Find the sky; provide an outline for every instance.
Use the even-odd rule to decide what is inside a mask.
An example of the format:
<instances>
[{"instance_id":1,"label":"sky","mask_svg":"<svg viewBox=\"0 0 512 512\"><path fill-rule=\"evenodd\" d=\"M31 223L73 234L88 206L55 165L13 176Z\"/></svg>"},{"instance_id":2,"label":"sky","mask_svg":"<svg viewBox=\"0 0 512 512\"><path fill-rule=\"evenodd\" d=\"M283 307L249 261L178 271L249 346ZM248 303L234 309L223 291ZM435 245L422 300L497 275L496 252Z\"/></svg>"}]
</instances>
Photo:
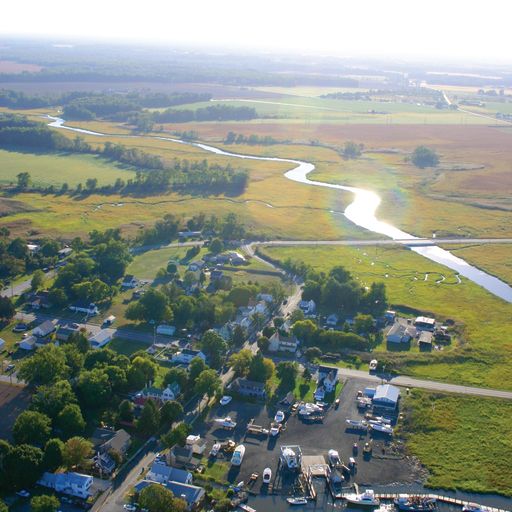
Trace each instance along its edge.
<instances>
[{"instance_id":1,"label":"sky","mask_svg":"<svg viewBox=\"0 0 512 512\"><path fill-rule=\"evenodd\" d=\"M24 0L3 2L0 19L0 35L51 36L60 41L86 38L98 41L106 40L178 44L239 50L250 49L275 52L308 53L348 57L367 56L449 60L460 59L467 62L512 63L509 39L512 3L507 0L352 0L255 0L250 2L245 0L89 0L82 2L71 0Z\"/></svg>"}]
</instances>

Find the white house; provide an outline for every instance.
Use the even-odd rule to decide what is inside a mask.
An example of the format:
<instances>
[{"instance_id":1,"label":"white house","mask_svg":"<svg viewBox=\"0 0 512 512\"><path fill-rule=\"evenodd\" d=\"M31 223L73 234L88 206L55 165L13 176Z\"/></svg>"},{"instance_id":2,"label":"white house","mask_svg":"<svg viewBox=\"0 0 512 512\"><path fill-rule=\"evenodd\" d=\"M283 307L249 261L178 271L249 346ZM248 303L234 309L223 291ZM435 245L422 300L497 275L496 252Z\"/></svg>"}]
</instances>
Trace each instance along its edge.
<instances>
[{"instance_id":1,"label":"white house","mask_svg":"<svg viewBox=\"0 0 512 512\"><path fill-rule=\"evenodd\" d=\"M415 328L411 326L404 324L396 322L389 330L386 336L387 342L392 343L409 343L411 339L415 336L416 332Z\"/></svg>"},{"instance_id":2,"label":"white house","mask_svg":"<svg viewBox=\"0 0 512 512\"><path fill-rule=\"evenodd\" d=\"M36 347L37 338L33 336L29 336L21 341L19 344L19 348L25 350L34 350Z\"/></svg>"},{"instance_id":3,"label":"white house","mask_svg":"<svg viewBox=\"0 0 512 512\"><path fill-rule=\"evenodd\" d=\"M398 387L388 384L377 386L375 393L373 397L373 405L394 410L397 407L400 396L400 391Z\"/></svg>"},{"instance_id":4,"label":"white house","mask_svg":"<svg viewBox=\"0 0 512 512\"><path fill-rule=\"evenodd\" d=\"M187 484L191 484L193 480L192 474L188 471L169 466L163 461L155 461L151 466L146 477L148 479L160 483L166 483L170 481L178 482Z\"/></svg>"},{"instance_id":5,"label":"white house","mask_svg":"<svg viewBox=\"0 0 512 512\"><path fill-rule=\"evenodd\" d=\"M111 341L113 336L112 330L102 329L88 339L93 349L98 349L104 347L107 343Z\"/></svg>"},{"instance_id":6,"label":"white house","mask_svg":"<svg viewBox=\"0 0 512 512\"><path fill-rule=\"evenodd\" d=\"M304 312L305 315L310 315L315 313L316 309L316 303L312 300L307 301L305 300L301 300L299 304L300 309Z\"/></svg>"},{"instance_id":7,"label":"white house","mask_svg":"<svg viewBox=\"0 0 512 512\"><path fill-rule=\"evenodd\" d=\"M163 324L161 324L157 326L156 330L156 334L163 335L171 336L175 335L176 327L169 325Z\"/></svg>"},{"instance_id":8,"label":"white house","mask_svg":"<svg viewBox=\"0 0 512 512\"><path fill-rule=\"evenodd\" d=\"M231 264L236 265L240 265L245 263L246 261L245 257L240 253L238 252L229 252L227 254L230 260Z\"/></svg>"},{"instance_id":9,"label":"white house","mask_svg":"<svg viewBox=\"0 0 512 512\"><path fill-rule=\"evenodd\" d=\"M97 307L94 303L82 302L78 302L68 307L72 311L85 313L90 316L94 316L100 313Z\"/></svg>"},{"instance_id":10,"label":"white house","mask_svg":"<svg viewBox=\"0 0 512 512\"><path fill-rule=\"evenodd\" d=\"M326 325L329 327L336 327L339 321L339 318L337 314L333 313L328 316L326 320Z\"/></svg>"},{"instance_id":11,"label":"white house","mask_svg":"<svg viewBox=\"0 0 512 512\"><path fill-rule=\"evenodd\" d=\"M138 285L138 281L134 276L129 274L125 276L121 285L122 288L134 288Z\"/></svg>"},{"instance_id":12,"label":"white house","mask_svg":"<svg viewBox=\"0 0 512 512\"><path fill-rule=\"evenodd\" d=\"M45 337L54 332L56 328L52 321L48 320L47 320L33 329L32 334L37 337Z\"/></svg>"},{"instance_id":13,"label":"white house","mask_svg":"<svg viewBox=\"0 0 512 512\"><path fill-rule=\"evenodd\" d=\"M152 399L159 402L164 403L168 401L175 400L179 396L180 392L180 386L175 382L170 384L164 389L153 387L147 387L142 390L135 395L134 402L138 405L142 406L148 399Z\"/></svg>"},{"instance_id":14,"label":"white house","mask_svg":"<svg viewBox=\"0 0 512 512\"><path fill-rule=\"evenodd\" d=\"M58 492L85 499L87 499L91 494L90 490L93 482L93 477L88 475L80 474L75 472L59 473L53 473L45 472L42 477L38 482L39 485L52 489Z\"/></svg>"},{"instance_id":15,"label":"white house","mask_svg":"<svg viewBox=\"0 0 512 512\"><path fill-rule=\"evenodd\" d=\"M436 319L428 317L420 316L416 318L414 323L415 327L419 330L428 330L433 331L435 327L435 320Z\"/></svg>"},{"instance_id":16,"label":"white house","mask_svg":"<svg viewBox=\"0 0 512 512\"><path fill-rule=\"evenodd\" d=\"M279 332L275 332L269 339L269 351L274 352L288 352L295 353L299 345L299 341L296 337L292 335L288 337L282 336Z\"/></svg>"},{"instance_id":17,"label":"white house","mask_svg":"<svg viewBox=\"0 0 512 512\"><path fill-rule=\"evenodd\" d=\"M171 360L174 363L180 364L184 364L188 365L195 357L199 357L205 361L207 360L205 354L198 350L190 349L184 349L174 354Z\"/></svg>"}]
</instances>

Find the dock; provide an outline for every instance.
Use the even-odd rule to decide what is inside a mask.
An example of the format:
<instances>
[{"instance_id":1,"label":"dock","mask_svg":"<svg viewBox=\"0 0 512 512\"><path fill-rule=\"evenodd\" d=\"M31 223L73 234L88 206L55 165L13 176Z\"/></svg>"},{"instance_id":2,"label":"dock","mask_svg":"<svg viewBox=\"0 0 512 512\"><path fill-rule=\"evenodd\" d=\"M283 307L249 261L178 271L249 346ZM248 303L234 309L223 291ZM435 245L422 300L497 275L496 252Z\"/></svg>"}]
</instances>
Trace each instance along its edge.
<instances>
[{"instance_id":1,"label":"dock","mask_svg":"<svg viewBox=\"0 0 512 512\"><path fill-rule=\"evenodd\" d=\"M375 493L375 497L381 500L393 500L401 496L406 496L410 497L415 496L431 499L444 503L461 506L462 507L474 502L464 500L448 496L426 493L415 493L411 494L405 493ZM512 512L509 510L503 509L485 506L486 512ZM342 498L344 499L347 493L343 493ZM356 492L359 492L356 487Z\"/></svg>"}]
</instances>

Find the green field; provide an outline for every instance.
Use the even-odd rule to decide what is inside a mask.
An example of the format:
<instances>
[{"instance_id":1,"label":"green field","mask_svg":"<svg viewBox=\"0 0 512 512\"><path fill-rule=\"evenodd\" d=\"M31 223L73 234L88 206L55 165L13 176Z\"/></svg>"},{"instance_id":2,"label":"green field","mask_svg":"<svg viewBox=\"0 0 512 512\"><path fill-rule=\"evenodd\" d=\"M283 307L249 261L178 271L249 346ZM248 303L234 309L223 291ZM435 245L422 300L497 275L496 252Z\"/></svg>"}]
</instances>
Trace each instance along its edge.
<instances>
[{"instance_id":1,"label":"green field","mask_svg":"<svg viewBox=\"0 0 512 512\"><path fill-rule=\"evenodd\" d=\"M53 185L59 188L65 181L71 186L75 186L79 183L85 184L87 178L97 178L99 185L113 184L118 177L126 181L136 174L130 170L125 170L95 155L40 154L24 152L0 150L0 184L16 183L16 175L21 172L29 172L34 185L39 186Z\"/></svg>"},{"instance_id":2,"label":"green field","mask_svg":"<svg viewBox=\"0 0 512 512\"><path fill-rule=\"evenodd\" d=\"M440 351L429 354L419 353L388 353L387 357L394 362L399 372L435 380L441 380L479 386L512 389L512 342L508 320L512 312L512 305L490 294L482 288L463 278L459 285L453 271L426 259L404 248L375 246L362 248L350 247L315 247L265 248L264 252L277 259L289 258L308 263L318 270L328 272L333 266L341 265L350 270L363 286L368 286L374 281L385 281L389 303L394 308L412 308L418 312L431 313L441 320L451 319L455 321L463 337L460 343L446 351ZM441 274L446 278L441 284L436 283Z\"/></svg>"},{"instance_id":3,"label":"green field","mask_svg":"<svg viewBox=\"0 0 512 512\"><path fill-rule=\"evenodd\" d=\"M427 485L432 487L483 493L496 492L512 497L512 466L509 461L512 450L512 405L510 401L489 399L478 397L432 394L425 391L413 390L405 403L405 420L404 429L407 447L410 453L419 458L429 471Z\"/></svg>"}]
</instances>

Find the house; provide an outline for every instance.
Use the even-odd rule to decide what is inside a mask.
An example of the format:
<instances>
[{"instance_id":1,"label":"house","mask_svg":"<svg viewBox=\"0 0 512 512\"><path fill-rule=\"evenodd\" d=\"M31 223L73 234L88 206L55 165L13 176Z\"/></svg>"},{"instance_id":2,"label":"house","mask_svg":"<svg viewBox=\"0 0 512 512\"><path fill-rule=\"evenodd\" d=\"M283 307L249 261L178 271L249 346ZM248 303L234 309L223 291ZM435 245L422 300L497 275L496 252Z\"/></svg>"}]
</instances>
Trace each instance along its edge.
<instances>
[{"instance_id":1,"label":"house","mask_svg":"<svg viewBox=\"0 0 512 512\"><path fill-rule=\"evenodd\" d=\"M430 331L424 330L420 332L418 340L420 350L428 351L432 349L432 342L434 334Z\"/></svg>"},{"instance_id":2,"label":"house","mask_svg":"<svg viewBox=\"0 0 512 512\"><path fill-rule=\"evenodd\" d=\"M299 308L303 311L305 315L311 315L315 313L316 309L316 303L312 300L307 301L305 300L301 300L299 304Z\"/></svg>"},{"instance_id":3,"label":"house","mask_svg":"<svg viewBox=\"0 0 512 512\"><path fill-rule=\"evenodd\" d=\"M396 312L391 310L389 310L385 312L384 317L385 321L389 323L391 323L395 322L396 316Z\"/></svg>"},{"instance_id":4,"label":"house","mask_svg":"<svg viewBox=\"0 0 512 512\"><path fill-rule=\"evenodd\" d=\"M90 316L94 316L100 313L97 307L94 303L89 303L84 301L80 301L68 307L72 311L85 313Z\"/></svg>"},{"instance_id":5,"label":"house","mask_svg":"<svg viewBox=\"0 0 512 512\"><path fill-rule=\"evenodd\" d=\"M112 450L113 450L122 455L125 455L131 443L131 436L123 429L116 430L103 428L97 428L92 435L92 441L96 451L103 453L107 453Z\"/></svg>"},{"instance_id":6,"label":"house","mask_svg":"<svg viewBox=\"0 0 512 512\"><path fill-rule=\"evenodd\" d=\"M65 248L59 250L58 253L58 257L59 259L63 259L69 256L73 251L73 249L69 247L65 247Z\"/></svg>"},{"instance_id":7,"label":"house","mask_svg":"<svg viewBox=\"0 0 512 512\"><path fill-rule=\"evenodd\" d=\"M274 352L288 352L295 353L299 345L298 339L293 335L288 336L284 336L278 332L276 332L269 338L269 351Z\"/></svg>"},{"instance_id":8,"label":"house","mask_svg":"<svg viewBox=\"0 0 512 512\"><path fill-rule=\"evenodd\" d=\"M261 399L265 399L266 395L265 384L260 382L253 381L239 377L230 384L229 388L235 392L243 396L252 397Z\"/></svg>"},{"instance_id":9,"label":"house","mask_svg":"<svg viewBox=\"0 0 512 512\"><path fill-rule=\"evenodd\" d=\"M36 244L27 243L27 250L31 253L37 253L40 249L40 245Z\"/></svg>"},{"instance_id":10,"label":"house","mask_svg":"<svg viewBox=\"0 0 512 512\"><path fill-rule=\"evenodd\" d=\"M388 384L377 386L373 398L373 405L379 407L392 410L396 410L400 396L400 392L398 387Z\"/></svg>"},{"instance_id":11,"label":"house","mask_svg":"<svg viewBox=\"0 0 512 512\"><path fill-rule=\"evenodd\" d=\"M241 265L246 263L246 259L241 253L237 252L230 252L226 254L229 258L231 264L234 265Z\"/></svg>"},{"instance_id":12,"label":"house","mask_svg":"<svg viewBox=\"0 0 512 512\"><path fill-rule=\"evenodd\" d=\"M224 275L223 271L218 269L215 269L210 272L210 277L211 281L217 281L221 279Z\"/></svg>"},{"instance_id":13,"label":"house","mask_svg":"<svg viewBox=\"0 0 512 512\"><path fill-rule=\"evenodd\" d=\"M70 336L78 332L78 329L68 325L59 325L57 330L56 333L56 339L59 341L67 342Z\"/></svg>"},{"instance_id":14,"label":"house","mask_svg":"<svg viewBox=\"0 0 512 512\"><path fill-rule=\"evenodd\" d=\"M187 471L169 466L163 461L156 460L151 466L146 476L149 480L160 483L165 483L169 481L172 481L180 483L191 484L193 479L192 474Z\"/></svg>"},{"instance_id":15,"label":"house","mask_svg":"<svg viewBox=\"0 0 512 512\"><path fill-rule=\"evenodd\" d=\"M53 473L45 472L42 477L37 483L42 486L52 489L58 492L84 499L87 499L91 494L91 488L93 481L93 477L88 475L80 474L75 472L59 473Z\"/></svg>"},{"instance_id":16,"label":"house","mask_svg":"<svg viewBox=\"0 0 512 512\"><path fill-rule=\"evenodd\" d=\"M184 349L174 354L171 360L173 363L180 364L184 364L188 365L196 357L200 357L204 361L206 361L206 355L199 350L189 349Z\"/></svg>"},{"instance_id":17,"label":"house","mask_svg":"<svg viewBox=\"0 0 512 512\"><path fill-rule=\"evenodd\" d=\"M405 343L409 343L416 334L416 330L411 326L397 322L392 325L387 334L386 337L388 343L399 343L397 344Z\"/></svg>"},{"instance_id":18,"label":"house","mask_svg":"<svg viewBox=\"0 0 512 512\"><path fill-rule=\"evenodd\" d=\"M435 328L435 319L430 317L418 316L415 320L414 324L417 329L420 330L426 330L433 331Z\"/></svg>"},{"instance_id":19,"label":"house","mask_svg":"<svg viewBox=\"0 0 512 512\"><path fill-rule=\"evenodd\" d=\"M136 288L138 284L138 281L133 275L129 274L125 276L121 285L122 288L127 288L131 289L132 288Z\"/></svg>"},{"instance_id":20,"label":"house","mask_svg":"<svg viewBox=\"0 0 512 512\"><path fill-rule=\"evenodd\" d=\"M194 435L192 434L186 437L186 445L191 446L193 450L193 453L198 455L202 455L206 449L206 440L202 438L198 435Z\"/></svg>"},{"instance_id":21,"label":"house","mask_svg":"<svg viewBox=\"0 0 512 512\"><path fill-rule=\"evenodd\" d=\"M337 314L333 313L328 316L326 320L326 326L331 327L336 327L339 321L339 318Z\"/></svg>"},{"instance_id":22,"label":"house","mask_svg":"<svg viewBox=\"0 0 512 512\"><path fill-rule=\"evenodd\" d=\"M205 265L205 262L201 260L197 260L189 264L188 269L189 270L193 272L199 271L203 269Z\"/></svg>"},{"instance_id":23,"label":"house","mask_svg":"<svg viewBox=\"0 0 512 512\"><path fill-rule=\"evenodd\" d=\"M187 510L191 511L200 509L203 500L205 495L205 490L201 487L189 484L182 483L171 481L166 484L167 488L173 493L175 497L185 500L187 504Z\"/></svg>"},{"instance_id":24,"label":"house","mask_svg":"<svg viewBox=\"0 0 512 512\"><path fill-rule=\"evenodd\" d=\"M318 377L317 382L319 386L323 386L326 393L334 392L339 379L338 376L338 369L334 367L320 366L318 368Z\"/></svg>"},{"instance_id":25,"label":"house","mask_svg":"<svg viewBox=\"0 0 512 512\"><path fill-rule=\"evenodd\" d=\"M90 343L92 349L98 349L103 347L112 340L113 334L112 330L102 329L88 339Z\"/></svg>"},{"instance_id":26,"label":"house","mask_svg":"<svg viewBox=\"0 0 512 512\"><path fill-rule=\"evenodd\" d=\"M134 403L139 406L143 406L148 399L151 399L161 404L172 400L176 400L180 393L180 386L175 382L167 386L168 387L164 389L153 387L147 387L142 390L136 394L134 399Z\"/></svg>"},{"instance_id":27,"label":"house","mask_svg":"<svg viewBox=\"0 0 512 512\"><path fill-rule=\"evenodd\" d=\"M42 308L46 309L51 308L52 304L49 299L49 292L46 290L40 291L33 295L30 301L30 305L33 309L38 310Z\"/></svg>"},{"instance_id":28,"label":"house","mask_svg":"<svg viewBox=\"0 0 512 512\"><path fill-rule=\"evenodd\" d=\"M271 294L263 293L259 293L257 296L257 300L266 302L268 304L272 304L274 301L274 299L272 295Z\"/></svg>"},{"instance_id":29,"label":"house","mask_svg":"<svg viewBox=\"0 0 512 512\"><path fill-rule=\"evenodd\" d=\"M169 336L173 336L175 334L176 328L177 327L169 325L163 324L161 324L157 326L156 330L156 334Z\"/></svg>"},{"instance_id":30,"label":"house","mask_svg":"<svg viewBox=\"0 0 512 512\"><path fill-rule=\"evenodd\" d=\"M20 349L27 350L33 350L36 348L36 344L37 338L33 336L29 336L21 341L18 345Z\"/></svg>"},{"instance_id":31,"label":"house","mask_svg":"<svg viewBox=\"0 0 512 512\"><path fill-rule=\"evenodd\" d=\"M32 334L37 337L39 338L43 338L48 336L55 331L56 328L53 322L49 320L47 320L33 329Z\"/></svg>"},{"instance_id":32,"label":"house","mask_svg":"<svg viewBox=\"0 0 512 512\"><path fill-rule=\"evenodd\" d=\"M187 510L192 511L199 510L204 499L205 493L204 489L195 485L171 481L164 484L159 485L163 485L173 493L176 498L183 499L187 504ZM134 487L135 493L140 493L145 488L158 482L146 479L137 483Z\"/></svg>"},{"instance_id":33,"label":"house","mask_svg":"<svg viewBox=\"0 0 512 512\"><path fill-rule=\"evenodd\" d=\"M199 238L202 236L202 232L200 231L179 231L178 234L179 238Z\"/></svg>"},{"instance_id":34,"label":"house","mask_svg":"<svg viewBox=\"0 0 512 512\"><path fill-rule=\"evenodd\" d=\"M188 466L192 463L192 459L194 454L193 447L189 445L182 447L176 444L170 451L168 455L168 460L170 465L178 467L184 467Z\"/></svg>"}]
</instances>

